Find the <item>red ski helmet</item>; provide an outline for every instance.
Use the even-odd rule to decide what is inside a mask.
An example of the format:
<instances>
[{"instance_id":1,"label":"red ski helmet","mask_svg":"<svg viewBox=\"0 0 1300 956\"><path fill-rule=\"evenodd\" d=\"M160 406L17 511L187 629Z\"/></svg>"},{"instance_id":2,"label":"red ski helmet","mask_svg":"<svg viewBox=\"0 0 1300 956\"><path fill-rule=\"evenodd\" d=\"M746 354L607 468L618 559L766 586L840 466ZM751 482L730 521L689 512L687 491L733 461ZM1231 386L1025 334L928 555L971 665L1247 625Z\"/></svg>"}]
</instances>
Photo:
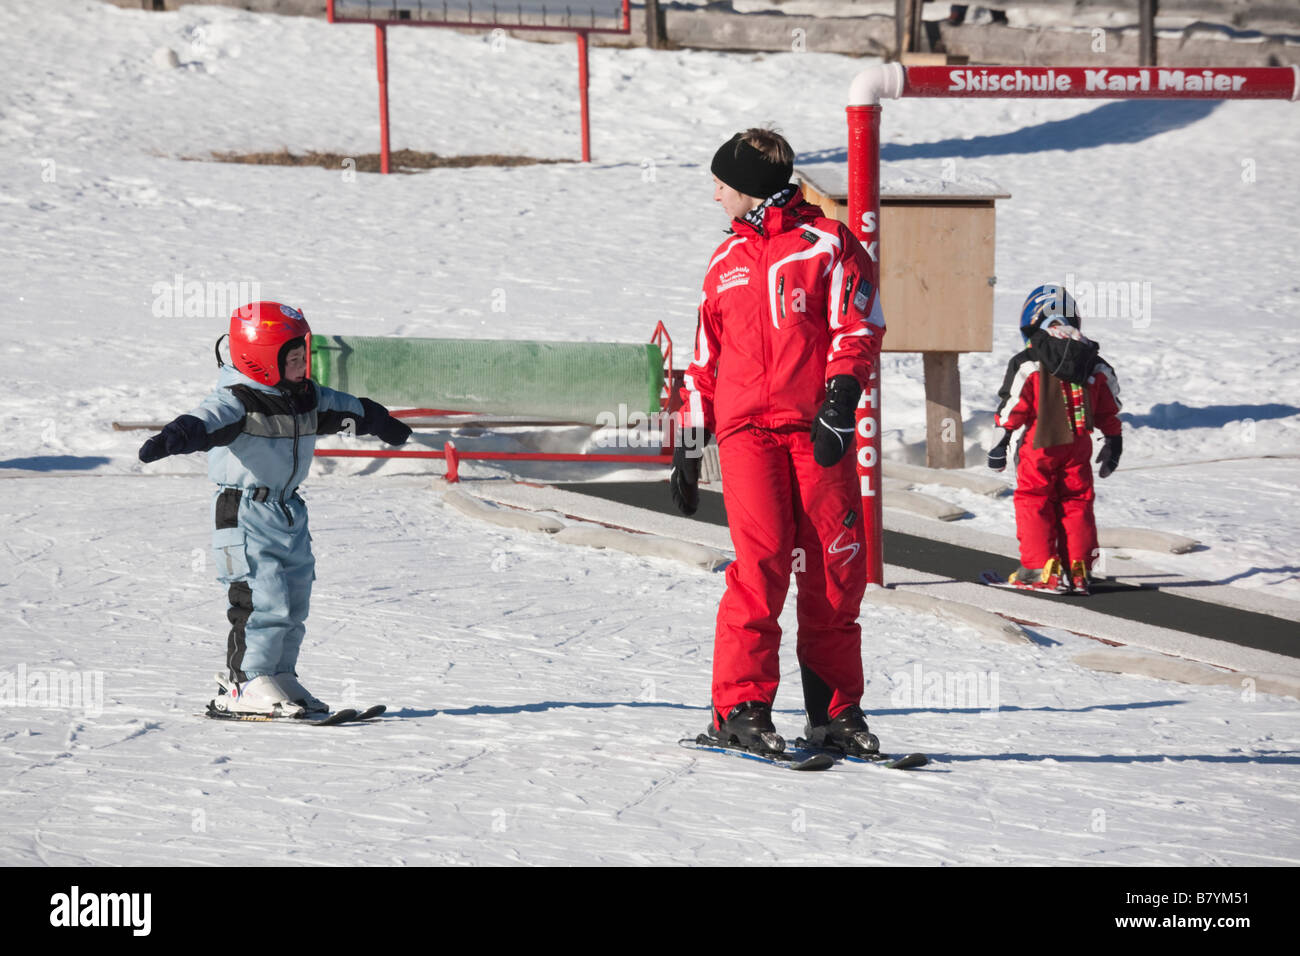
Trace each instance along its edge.
<instances>
[{"instance_id":1,"label":"red ski helmet","mask_svg":"<svg viewBox=\"0 0 1300 956\"><path fill-rule=\"evenodd\" d=\"M240 307L232 314L229 335L229 345L231 360L238 371L257 382L274 387L281 381L282 348L300 338L310 354L310 328L303 314L293 307L270 301L261 301Z\"/></svg>"}]
</instances>

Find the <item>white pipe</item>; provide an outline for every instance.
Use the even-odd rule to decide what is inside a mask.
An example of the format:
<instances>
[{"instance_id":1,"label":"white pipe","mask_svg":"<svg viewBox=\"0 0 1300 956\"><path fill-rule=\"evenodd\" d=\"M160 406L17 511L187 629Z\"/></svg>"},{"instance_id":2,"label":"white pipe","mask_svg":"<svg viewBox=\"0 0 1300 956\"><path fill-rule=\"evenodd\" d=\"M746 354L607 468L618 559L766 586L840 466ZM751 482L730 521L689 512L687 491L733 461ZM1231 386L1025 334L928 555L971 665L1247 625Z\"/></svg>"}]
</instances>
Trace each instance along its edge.
<instances>
[{"instance_id":1,"label":"white pipe","mask_svg":"<svg viewBox=\"0 0 1300 956\"><path fill-rule=\"evenodd\" d=\"M882 98L896 99L902 97L905 81L905 69L900 63L885 63L864 69L853 80L850 87L848 106L878 106Z\"/></svg>"}]
</instances>

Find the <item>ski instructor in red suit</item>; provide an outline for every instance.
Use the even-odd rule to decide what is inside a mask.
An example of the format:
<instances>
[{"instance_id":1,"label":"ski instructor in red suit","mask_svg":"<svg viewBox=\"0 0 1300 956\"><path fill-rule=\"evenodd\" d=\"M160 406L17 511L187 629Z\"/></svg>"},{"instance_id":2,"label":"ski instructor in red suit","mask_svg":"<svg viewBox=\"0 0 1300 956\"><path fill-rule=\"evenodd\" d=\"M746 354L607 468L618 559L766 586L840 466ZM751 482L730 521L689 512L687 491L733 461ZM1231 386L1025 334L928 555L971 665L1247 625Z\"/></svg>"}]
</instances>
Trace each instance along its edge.
<instances>
[{"instance_id":1,"label":"ski instructor in red suit","mask_svg":"<svg viewBox=\"0 0 1300 956\"><path fill-rule=\"evenodd\" d=\"M771 721L779 679L780 616L793 572L797 579L798 648L810 740L862 754L878 750L860 706L864 683L858 615L865 586L866 545L855 466L855 407L876 367L885 327L879 302L877 267L846 225L824 217L790 181L795 157L785 138L770 129L749 129L724 143L713 158L714 196L730 220L730 232L714 254L705 274L693 360L685 373L681 425L670 482L676 507L689 517L698 507L699 454L711 435L718 440L724 499L736 559L728 568L716 625L709 734L717 739L759 752L781 752L785 745Z\"/></svg>"}]
</instances>

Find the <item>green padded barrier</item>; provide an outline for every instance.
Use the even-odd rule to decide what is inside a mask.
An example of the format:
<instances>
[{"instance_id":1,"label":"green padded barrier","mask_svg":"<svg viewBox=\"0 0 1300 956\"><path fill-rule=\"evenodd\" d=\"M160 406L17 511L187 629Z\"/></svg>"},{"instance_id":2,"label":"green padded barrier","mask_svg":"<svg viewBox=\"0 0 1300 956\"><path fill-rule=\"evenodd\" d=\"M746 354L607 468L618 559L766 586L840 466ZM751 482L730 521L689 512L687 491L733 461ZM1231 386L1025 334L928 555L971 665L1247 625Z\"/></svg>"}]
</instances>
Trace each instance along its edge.
<instances>
[{"instance_id":1,"label":"green padded barrier","mask_svg":"<svg viewBox=\"0 0 1300 956\"><path fill-rule=\"evenodd\" d=\"M311 377L322 385L368 398L393 408L418 407L507 415L525 415L548 419L596 424L601 413L617 415L622 404L628 412L657 413L664 380L661 352L655 344L588 343L311 335Z\"/></svg>"}]
</instances>

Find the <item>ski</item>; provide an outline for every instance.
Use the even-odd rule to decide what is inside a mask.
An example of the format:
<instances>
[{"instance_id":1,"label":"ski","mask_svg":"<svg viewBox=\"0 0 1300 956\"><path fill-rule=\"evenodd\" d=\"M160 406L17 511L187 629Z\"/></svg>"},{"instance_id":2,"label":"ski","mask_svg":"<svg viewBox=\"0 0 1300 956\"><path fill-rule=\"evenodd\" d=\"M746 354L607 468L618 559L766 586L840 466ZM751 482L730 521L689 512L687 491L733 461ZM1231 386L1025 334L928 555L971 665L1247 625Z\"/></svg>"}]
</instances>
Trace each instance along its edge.
<instances>
[{"instance_id":1,"label":"ski","mask_svg":"<svg viewBox=\"0 0 1300 956\"><path fill-rule=\"evenodd\" d=\"M308 716L295 719L300 721L320 726L332 726L354 721L360 716L354 708L345 708L333 712L322 718L315 718Z\"/></svg>"},{"instance_id":2,"label":"ski","mask_svg":"<svg viewBox=\"0 0 1300 956\"><path fill-rule=\"evenodd\" d=\"M678 741L680 746L690 749L740 757L758 761L785 769L797 771L821 771L831 769L836 761L829 755L824 753L792 752L770 753L755 752L732 745L727 745L704 734L700 734L693 738L683 738Z\"/></svg>"},{"instance_id":3,"label":"ski","mask_svg":"<svg viewBox=\"0 0 1300 956\"><path fill-rule=\"evenodd\" d=\"M847 762L873 765L887 769L908 770L924 766L930 762L926 754L917 752L899 756L879 753L871 756L850 754L836 747L820 747L802 738L798 738L794 742L795 749L807 753L827 755L834 760L843 760Z\"/></svg>"},{"instance_id":4,"label":"ski","mask_svg":"<svg viewBox=\"0 0 1300 956\"><path fill-rule=\"evenodd\" d=\"M1052 597L1070 596L1073 592L1069 590L1055 590L1028 584L1021 584L1010 581L996 571L986 570L980 573L980 582L988 586Z\"/></svg>"},{"instance_id":5,"label":"ski","mask_svg":"<svg viewBox=\"0 0 1300 956\"><path fill-rule=\"evenodd\" d=\"M342 724L372 721L386 712L388 706L378 703L359 712L354 708L343 708L323 716L277 717L264 714L241 714L217 710L210 705L204 715L213 719L259 722L274 722L308 724L316 726L334 726Z\"/></svg>"},{"instance_id":6,"label":"ski","mask_svg":"<svg viewBox=\"0 0 1300 956\"><path fill-rule=\"evenodd\" d=\"M315 718L309 716L299 717L278 717L267 714L241 713L217 710L210 703L204 715L210 719L252 722L294 724L316 726L334 726L356 721L360 716L359 712L351 708L345 708L331 713L323 717Z\"/></svg>"}]
</instances>

